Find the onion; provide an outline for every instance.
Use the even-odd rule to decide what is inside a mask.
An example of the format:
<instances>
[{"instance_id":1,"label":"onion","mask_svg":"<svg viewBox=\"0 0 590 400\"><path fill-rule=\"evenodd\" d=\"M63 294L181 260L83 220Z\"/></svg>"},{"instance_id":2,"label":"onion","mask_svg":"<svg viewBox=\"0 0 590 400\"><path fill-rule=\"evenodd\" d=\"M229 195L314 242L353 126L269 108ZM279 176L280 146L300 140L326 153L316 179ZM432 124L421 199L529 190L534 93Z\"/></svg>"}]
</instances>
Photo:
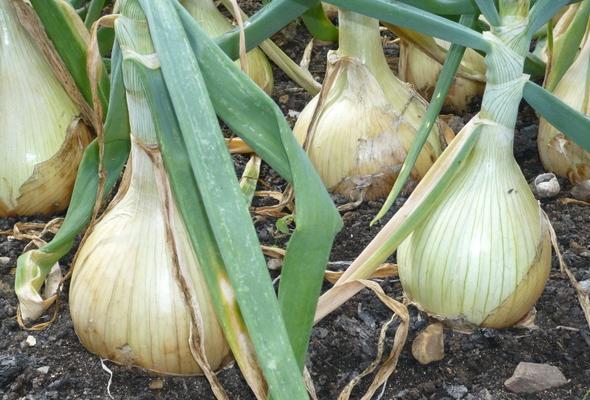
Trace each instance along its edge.
<instances>
[{"instance_id":1,"label":"onion","mask_svg":"<svg viewBox=\"0 0 590 400\"><path fill-rule=\"evenodd\" d=\"M70 290L70 310L75 330L82 343L88 350L117 363L137 366L164 374L185 375L207 373L193 358L193 352L198 352L212 370L219 368L228 357L229 351L222 331L217 321L204 277L172 194L159 149L154 123L141 81L137 76L138 63L158 63L144 20L134 20L125 15L133 15L137 3L127 2L122 6L122 15L115 21L115 31L123 52L123 75L126 91L132 137L131 156L118 193L102 217L82 244L76 258Z\"/></svg>"},{"instance_id":2,"label":"onion","mask_svg":"<svg viewBox=\"0 0 590 400\"><path fill-rule=\"evenodd\" d=\"M426 109L426 102L408 86L395 77L389 68L383 53L377 20L348 11L340 10L339 18L340 28L339 49L329 53L327 70L322 92L305 107L295 125L294 132L299 142L303 145L320 176L330 191L340 193L350 198L357 198L359 190L363 192L366 200L387 196L400 169L420 124L420 120ZM423 176L441 151L440 133L442 125L436 124L411 174L416 181Z\"/></svg>"},{"instance_id":3,"label":"onion","mask_svg":"<svg viewBox=\"0 0 590 400\"><path fill-rule=\"evenodd\" d=\"M541 295L551 267L551 245L549 224L513 156L514 129L525 82L530 78L523 74L524 61L528 48L528 39L523 33L527 25L527 18L520 15L521 9L528 11L528 2L514 4L516 15L502 18L503 25L483 34L491 46L486 56L487 82L480 113L464 127L455 140L464 135L477 134L477 142L466 159L454 174L449 188L437 198L426 218L399 247L397 257L401 282L408 297L420 308L438 317L455 323L497 328L509 327L524 317Z\"/></svg>"},{"instance_id":4,"label":"onion","mask_svg":"<svg viewBox=\"0 0 590 400\"><path fill-rule=\"evenodd\" d=\"M78 166L85 147L90 142L90 134L86 126L78 117L80 112L63 87L34 41L20 23L15 9L10 0L0 0L0 97L0 200L0 217L16 215L51 214L65 209L69 202Z\"/></svg>"}]
</instances>

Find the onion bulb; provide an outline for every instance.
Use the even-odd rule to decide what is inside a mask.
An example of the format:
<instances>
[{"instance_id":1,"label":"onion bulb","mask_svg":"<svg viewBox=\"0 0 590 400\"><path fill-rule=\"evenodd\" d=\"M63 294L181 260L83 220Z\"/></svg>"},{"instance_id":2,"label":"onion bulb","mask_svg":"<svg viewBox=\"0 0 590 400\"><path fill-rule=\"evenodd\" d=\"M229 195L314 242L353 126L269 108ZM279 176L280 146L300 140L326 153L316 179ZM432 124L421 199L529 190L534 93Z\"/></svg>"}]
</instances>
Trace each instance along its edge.
<instances>
[{"instance_id":1,"label":"onion bulb","mask_svg":"<svg viewBox=\"0 0 590 400\"><path fill-rule=\"evenodd\" d=\"M563 177L567 177L574 185L590 179L590 152L586 151L567 138L547 121L541 117L537 141L540 158L545 169ZM585 114L590 116L590 29L588 29L581 45L581 49L572 64L559 81L553 90L554 95L573 108Z\"/></svg>"},{"instance_id":2,"label":"onion bulb","mask_svg":"<svg viewBox=\"0 0 590 400\"><path fill-rule=\"evenodd\" d=\"M389 68L382 49L377 20L348 11L339 10L339 50L328 53L328 66L322 90L302 111L294 127L296 138L303 146L327 188L355 200L361 190L364 199L369 200L387 196L400 170L410 146L420 125L420 120L426 110L427 103L408 86L395 77ZM441 151L442 124L434 126L411 176L417 181L424 175Z\"/></svg>"},{"instance_id":3,"label":"onion bulb","mask_svg":"<svg viewBox=\"0 0 590 400\"><path fill-rule=\"evenodd\" d=\"M76 168L90 139L90 133L78 116L81 112L70 98L36 44L20 22L11 0L0 0L0 97L0 192L0 217L16 215L51 214L65 209L69 202L76 174Z\"/></svg>"},{"instance_id":4,"label":"onion bulb","mask_svg":"<svg viewBox=\"0 0 590 400\"><path fill-rule=\"evenodd\" d=\"M137 77L137 64L143 60L149 63L157 59L150 41L144 38L148 36L146 20L135 20L122 16L133 11L132 4L130 10L124 9L115 23L116 34L122 48L126 49L123 56L123 71L132 136L131 155L119 191L105 213L82 244L75 260L69 298L71 315L76 333L84 346L92 352L120 364L137 366L160 373L179 375L200 374L202 369L193 358L192 351L201 350L211 369L218 369L228 356L229 351L222 331L217 321L204 277L173 196L159 150L155 128L142 83ZM134 52L138 42L141 46L141 54ZM200 342L199 348L194 345L196 336Z\"/></svg>"},{"instance_id":5,"label":"onion bulb","mask_svg":"<svg viewBox=\"0 0 590 400\"><path fill-rule=\"evenodd\" d=\"M167 234L167 224L162 196L165 189L157 185L156 168L148 156L135 142L132 146L131 159L118 194L106 213L94 228L77 254L70 290L70 310L75 330L83 345L92 352L117 363L137 366L160 373L180 375L196 374L201 372L193 358L189 346L191 330L191 316L179 278L182 269L192 281L185 286L199 310L202 325L201 339L206 350L206 357L213 369L219 367L228 353L223 334L217 322L207 291L206 285L179 213L175 206L171 207L171 233Z\"/></svg>"},{"instance_id":6,"label":"onion bulb","mask_svg":"<svg viewBox=\"0 0 590 400\"><path fill-rule=\"evenodd\" d=\"M525 83L529 77L523 74L525 56L528 50L527 38L522 33L528 24L521 18L501 18L512 25L500 26L494 33L484 32L484 36L491 45L486 57L486 86L480 113L469 122L457 136L456 141L463 135L475 135L476 141L473 148L454 173L450 185L436 200L425 218L398 248L397 257L400 279L408 298L422 309L440 318L459 324L496 328L509 327L523 318L531 309L542 293L551 268L551 244L549 223L534 196L513 155L514 129Z\"/></svg>"},{"instance_id":7,"label":"onion bulb","mask_svg":"<svg viewBox=\"0 0 590 400\"><path fill-rule=\"evenodd\" d=\"M400 278L407 296L424 310L442 318L485 327L500 328L510 326L519 321L532 307L542 292L551 267L551 250L548 226L534 197L512 154L512 136L498 126L491 125L481 132L479 141L463 167L455 177L452 185L426 220L398 248L397 258ZM461 130L477 129L479 121L475 118Z\"/></svg>"},{"instance_id":8,"label":"onion bulb","mask_svg":"<svg viewBox=\"0 0 590 400\"><path fill-rule=\"evenodd\" d=\"M214 37L224 34L233 28L231 24L221 13L217 8L212 0L182 0L181 2L187 10L200 25L209 36ZM244 69L255 83L268 94L272 93L273 85L273 74L272 69L268 60L264 54L258 47L246 53L247 65ZM239 59L236 63L240 65Z\"/></svg>"},{"instance_id":9,"label":"onion bulb","mask_svg":"<svg viewBox=\"0 0 590 400\"><path fill-rule=\"evenodd\" d=\"M449 48L450 43L408 30L388 25L389 29L393 31L400 39L400 50L398 75L401 80L411 83L419 93L427 99L431 98ZM482 95L485 87L485 65L483 57L474 50L467 48L462 59L453 82L444 103L445 107L456 112L465 112L473 99Z\"/></svg>"}]
</instances>

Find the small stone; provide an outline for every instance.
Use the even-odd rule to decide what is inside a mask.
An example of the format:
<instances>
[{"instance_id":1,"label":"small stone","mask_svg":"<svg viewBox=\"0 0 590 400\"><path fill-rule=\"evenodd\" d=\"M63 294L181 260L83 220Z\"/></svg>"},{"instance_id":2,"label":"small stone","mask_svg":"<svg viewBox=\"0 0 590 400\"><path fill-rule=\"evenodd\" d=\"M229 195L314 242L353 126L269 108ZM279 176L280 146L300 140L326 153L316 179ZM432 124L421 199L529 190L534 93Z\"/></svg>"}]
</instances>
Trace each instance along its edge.
<instances>
[{"instance_id":1,"label":"small stone","mask_svg":"<svg viewBox=\"0 0 590 400\"><path fill-rule=\"evenodd\" d=\"M560 186L555 174L551 173L545 173L537 176L534 180L534 187L537 194L539 198L550 198L556 196L561 191Z\"/></svg>"},{"instance_id":2,"label":"small stone","mask_svg":"<svg viewBox=\"0 0 590 400\"><path fill-rule=\"evenodd\" d=\"M467 395L468 391L468 389L463 385L445 385L445 389L448 395L452 397L454 399L459 400L463 398Z\"/></svg>"},{"instance_id":3,"label":"small stone","mask_svg":"<svg viewBox=\"0 0 590 400\"><path fill-rule=\"evenodd\" d=\"M283 264L283 260L282 259L274 258L270 258L267 263L267 266L269 270L276 271L281 269Z\"/></svg>"},{"instance_id":4,"label":"small stone","mask_svg":"<svg viewBox=\"0 0 590 400\"><path fill-rule=\"evenodd\" d=\"M288 117L293 118L298 118L300 114L300 112L293 110L288 110L288 114L287 112Z\"/></svg>"},{"instance_id":5,"label":"small stone","mask_svg":"<svg viewBox=\"0 0 590 400\"><path fill-rule=\"evenodd\" d=\"M285 94L283 95L282 95L278 98L278 102L281 104L287 104L289 100L289 95Z\"/></svg>"},{"instance_id":6,"label":"small stone","mask_svg":"<svg viewBox=\"0 0 590 400\"><path fill-rule=\"evenodd\" d=\"M571 193L572 197L578 200L586 202L590 202L590 180L585 180L580 183L572 188Z\"/></svg>"},{"instance_id":7,"label":"small stone","mask_svg":"<svg viewBox=\"0 0 590 400\"><path fill-rule=\"evenodd\" d=\"M44 375L46 375L49 371L49 366L43 366L38 368L37 367L36 371Z\"/></svg>"},{"instance_id":8,"label":"small stone","mask_svg":"<svg viewBox=\"0 0 590 400\"><path fill-rule=\"evenodd\" d=\"M163 389L164 383L164 382L162 379L158 378L153 380L149 383L149 389L154 390L159 390Z\"/></svg>"},{"instance_id":9,"label":"small stone","mask_svg":"<svg viewBox=\"0 0 590 400\"><path fill-rule=\"evenodd\" d=\"M1 257L0 258L0 266L4 266L8 264L10 262L10 258L8 257L3 257L5 256Z\"/></svg>"},{"instance_id":10,"label":"small stone","mask_svg":"<svg viewBox=\"0 0 590 400\"><path fill-rule=\"evenodd\" d=\"M440 323L435 323L430 325L416 336L412 344L412 355L420 364L425 365L435 361L441 361L444 357L444 342L443 325Z\"/></svg>"},{"instance_id":11,"label":"small stone","mask_svg":"<svg viewBox=\"0 0 590 400\"><path fill-rule=\"evenodd\" d=\"M512 377L505 381L504 386L510 391L516 393L536 393L544 390L561 386L569 382L557 367L546 364L520 362L516 368Z\"/></svg>"},{"instance_id":12,"label":"small stone","mask_svg":"<svg viewBox=\"0 0 590 400\"><path fill-rule=\"evenodd\" d=\"M36 345L37 341L35 337L31 335L30 335L26 338L25 342L28 347L33 347Z\"/></svg>"}]
</instances>

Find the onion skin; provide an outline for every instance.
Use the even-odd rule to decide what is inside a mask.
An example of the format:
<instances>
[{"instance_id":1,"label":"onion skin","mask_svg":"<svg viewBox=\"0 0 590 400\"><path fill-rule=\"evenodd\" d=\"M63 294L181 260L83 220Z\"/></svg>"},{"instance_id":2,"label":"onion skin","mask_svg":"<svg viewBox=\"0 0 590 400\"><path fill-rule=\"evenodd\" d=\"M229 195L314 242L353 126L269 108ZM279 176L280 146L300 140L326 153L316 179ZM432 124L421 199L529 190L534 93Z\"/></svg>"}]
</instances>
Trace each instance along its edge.
<instances>
[{"instance_id":1,"label":"onion skin","mask_svg":"<svg viewBox=\"0 0 590 400\"><path fill-rule=\"evenodd\" d=\"M0 217L45 214L54 214L67 208L73 188L77 168L86 146L92 138L88 129L78 118L80 112L68 95L39 49L23 26L19 22L15 9L9 0L0 0L0 79L2 83L0 90L0 146L3 150L0 154Z\"/></svg>"}]
</instances>

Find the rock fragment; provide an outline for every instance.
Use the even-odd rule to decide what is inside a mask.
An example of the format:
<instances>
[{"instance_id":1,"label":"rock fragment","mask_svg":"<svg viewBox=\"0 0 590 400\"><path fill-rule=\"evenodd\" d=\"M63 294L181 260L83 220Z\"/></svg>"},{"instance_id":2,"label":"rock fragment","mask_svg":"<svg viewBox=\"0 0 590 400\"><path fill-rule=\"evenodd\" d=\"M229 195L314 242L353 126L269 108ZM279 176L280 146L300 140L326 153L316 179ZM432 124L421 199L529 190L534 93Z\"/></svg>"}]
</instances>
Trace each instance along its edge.
<instances>
[{"instance_id":1,"label":"rock fragment","mask_svg":"<svg viewBox=\"0 0 590 400\"><path fill-rule=\"evenodd\" d=\"M420 364L425 365L435 361L441 361L444 357L444 342L443 325L440 323L434 323L427 327L417 335L412 344L412 355Z\"/></svg>"},{"instance_id":2,"label":"rock fragment","mask_svg":"<svg viewBox=\"0 0 590 400\"><path fill-rule=\"evenodd\" d=\"M516 368L512 377L505 381L505 387L510 391L516 393L535 393L552 388L559 387L569 382L557 367L547 364L520 362Z\"/></svg>"},{"instance_id":3,"label":"rock fragment","mask_svg":"<svg viewBox=\"0 0 590 400\"><path fill-rule=\"evenodd\" d=\"M152 380L149 384L149 389L154 390L160 390L163 388L164 384L163 380L159 378Z\"/></svg>"},{"instance_id":4,"label":"rock fragment","mask_svg":"<svg viewBox=\"0 0 590 400\"><path fill-rule=\"evenodd\" d=\"M43 375L46 375L49 371L50 367L48 366L44 366L37 368L36 371Z\"/></svg>"}]
</instances>

